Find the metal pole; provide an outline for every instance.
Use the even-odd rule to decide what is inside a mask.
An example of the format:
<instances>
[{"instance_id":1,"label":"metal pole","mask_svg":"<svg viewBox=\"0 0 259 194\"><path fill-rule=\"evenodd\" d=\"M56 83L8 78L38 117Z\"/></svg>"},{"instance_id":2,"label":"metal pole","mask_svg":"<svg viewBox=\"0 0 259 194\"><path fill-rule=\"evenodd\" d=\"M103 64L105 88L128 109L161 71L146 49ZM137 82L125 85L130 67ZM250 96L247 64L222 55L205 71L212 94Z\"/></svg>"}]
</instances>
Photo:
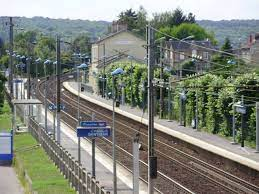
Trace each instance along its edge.
<instances>
[{"instance_id":1,"label":"metal pole","mask_svg":"<svg viewBox=\"0 0 259 194\"><path fill-rule=\"evenodd\" d=\"M137 134L134 138L133 143L133 192L134 194L138 194L139 192L139 137Z\"/></svg>"},{"instance_id":2,"label":"metal pole","mask_svg":"<svg viewBox=\"0 0 259 194\"><path fill-rule=\"evenodd\" d=\"M30 88L31 90L30 77L30 61L31 61L30 57L26 58L28 59L27 62L27 99L30 99L31 97ZM29 114L29 117L33 115L32 111L33 107L30 105L28 105L29 112L28 116ZM29 53L31 53L30 51Z\"/></svg>"},{"instance_id":3,"label":"metal pole","mask_svg":"<svg viewBox=\"0 0 259 194\"><path fill-rule=\"evenodd\" d=\"M161 120L163 117L163 105L164 107L163 100L163 87L160 86L160 112L159 116ZM163 78L163 63L162 59L163 61L162 56L163 51L162 46L163 46L162 44L162 40L160 43L160 66L161 64L160 71L160 80L164 79Z\"/></svg>"},{"instance_id":4,"label":"metal pole","mask_svg":"<svg viewBox=\"0 0 259 194\"><path fill-rule=\"evenodd\" d=\"M47 83L49 79L49 77L46 77L46 65L44 65L45 74L46 80L44 86L44 92L45 100L44 98L45 110L45 130L48 131L47 120L47 107L48 109L47 102Z\"/></svg>"},{"instance_id":5,"label":"metal pole","mask_svg":"<svg viewBox=\"0 0 259 194\"><path fill-rule=\"evenodd\" d=\"M56 139L56 117L55 119L56 115L56 112L54 108L53 113L53 137L55 141Z\"/></svg>"},{"instance_id":6,"label":"metal pole","mask_svg":"<svg viewBox=\"0 0 259 194\"><path fill-rule=\"evenodd\" d=\"M14 25L12 21L12 17L10 17L9 36L9 62L10 60L9 67L9 86L11 98L13 98L13 56L12 58L13 52L13 27Z\"/></svg>"},{"instance_id":7,"label":"metal pole","mask_svg":"<svg viewBox=\"0 0 259 194\"><path fill-rule=\"evenodd\" d=\"M244 147L244 131L245 129L244 130L245 126L245 117L244 119L245 115L246 114L242 114L241 117L241 147ZM241 103L243 107L244 105L244 97L242 94L241 99Z\"/></svg>"},{"instance_id":8,"label":"metal pole","mask_svg":"<svg viewBox=\"0 0 259 194\"><path fill-rule=\"evenodd\" d=\"M105 90L105 76L106 78L105 73L105 67L106 63L105 50L105 44L103 44L103 72L102 87L102 96L103 98L106 97L106 93L107 94Z\"/></svg>"},{"instance_id":9,"label":"metal pole","mask_svg":"<svg viewBox=\"0 0 259 194\"><path fill-rule=\"evenodd\" d=\"M15 98L18 99L18 84L19 83L15 82ZM16 79L17 81L17 78Z\"/></svg>"},{"instance_id":10,"label":"metal pole","mask_svg":"<svg viewBox=\"0 0 259 194\"><path fill-rule=\"evenodd\" d=\"M78 91L78 113L77 117L78 121L78 126L80 126L80 88L81 88L80 86L79 69L77 69L77 75ZM79 136L78 138L78 161L80 165L81 162L81 140Z\"/></svg>"},{"instance_id":11,"label":"metal pole","mask_svg":"<svg viewBox=\"0 0 259 194\"><path fill-rule=\"evenodd\" d=\"M122 90L122 94L121 103L123 105L125 105L125 89L124 84L121 89Z\"/></svg>"},{"instance_id":12,"label":"metal pole","mask_svg":"<svg viewBox=\"0 0 259 194\"><path fill-rule=\"evenodd\" d=\"M112 88L113 104L113 113L112 117L113 115L112 122L112 139L113 143L112 147L113 159L113 184L114 194L117 194L117 180L116 163L116 148L115 131L115 79L113 75L112 80L113 81Z\"/></svg>"},{"instance_id":13,"label":"metal pole","mask_svg":"<svg viewBox=\"0 0 259 194\"><path fill-rule=\"evenodd\" d=\"M20 99L23 99L22 93L23 89L24 80L22 78L22 69L20 70L21 72L20 71L21 75L21 81L22 79L21 86L20 95Z\"/></svg>"},{"instance_id":14,"label":"metal pole","mask_svg":"<svg viewBox=\"0 0 259 194\"><path fill-rule=\"evenodd\" d=\"M30 99L31 98L30 89L30 61L31 61L30 57L28 57L27 64L27 99Z\"/></svg>"},{"instance_id":15,"label":"metal pole","mask_svg":"<svg viewBox=\"0 0 259 194\"><path fill-rule=\"evenodd\" d=\"M182 126L183 125L182 121L182 117L183 113L182 114L183 109L182 106L183 108L182 102L183 104L182 99L180 95L180 110L179 114L180 112L179 118L180 116L180 125Z\"/></svg>"},{"instance_id":16,"label":"metal pole","mask_svg":"<svg viewBox=\"0 0 259 194\"><path fill-rule=\"evenodd\" d=\"M183 125L185 128L186 124L186 104L185 100L182 101L183 113Z\"/></svg>"},{"instance_id":17,"label":"metal pole","mask_svg":"<svg viewBox=\"0 0 259 194\"><path fill-rule=\"evenodd\" d=\"M259 102L256 102L256 152L259 153Z\"/></svg>"},{"instance_id":18,"label":"metal pole","mask_svg":"<svg viewBox=\"0 0 259 194\"><path fill-rule=\"evenodd\" d=\"M132 83L133 79L132 75L133 77L133 70L132 61L132 57L131 60L131 70L130 79L130 83L131 87L130 85L131 89L131 108L133 108L133 84Z\"/></svg>"},{"instance_id":19,"label":"metal pole","mask_svg":"<svg viewBox=\"0 0 259 194\"><path fill-rule=\"evenodd\" d=\"M168 89L168 121L171 121L171 89L169 84Z\"/></svg>"},{"instance_id":20,"label":"metal pole","mask_svg":"<svg viewBox=\"0 0 259 194\"><path fill-rule=\"evenodd\" d=\"M198 90L196 87L196 96L195 94L196 98L196 107L195 114L196 118L195 123L196 130L198 131Z\"/></svg>"},{"instance_id":21,"label":"metal pole","mask_svg":"<svg viewBox=\"0 0 259 194\"><path fill-rule=\"evenodd\" d=\"M235 95L233 95L233 100L232 105L233 103L232 107L233 109L232 124L232 132L233 142L230 143L234 144L238 143L236 141L236 136L235 138L236 134L236 131L235 127L236 129L235 124L236 121L235 116Z\"/></svg>"},{"instance_id":22,"label":"metal pole","mask_svg":"<svg viewBox=\"0 0 259 194\"><path fill-rule=\"evenodd\" d=\"M148 58L148 194L153 194L154 192L154 180L156 177L156 157L154 157L154 107L153 82L153 76L154 72L153 71L153 67L155 63L155 60L154 55L155 57L154 48L154 42L155 34L152 28L148 24L147 29L147 42L148 48L147 52Z\"/></svg>"},{"instance_id":23,"label":"metal pole","mask_svg":"<svg viewBox=\"0 0 259 194\"><path fill-rule=\"evenodd\" d=\"M95 138L92 138L92 176L95 177L96 177L95 162ZM95 119L95 115L92 111L92 121L96 120Z\"/></svg>"},{"instance_id":24,"label":"metal pole","mask_svg":"<svg viewBox=\"0 0 259 194\"><path fill-rule=\"evenodd\" d=\"M56 101L57 111L56 119L57 117L57 140L60 145L61 141L60 143L61 140L60 135L61 135L60 128L60 123L61 105L61 93L60 76L61 70L60 47L60 39L59 35L57 35L56 40L56 62L57 60L56 67L56 71L57 83L56 87L57 95Z\"/></svg>"},{"instance_id":25,"label":"metal pole","mask_svg":"<svg viewBox=\"0 0 259 194\"><path fill-rule=\"evenodd\" d=\"M38 83L38 62L35 63L36 69L36 83Z\"/></svg>"}]
</instances>

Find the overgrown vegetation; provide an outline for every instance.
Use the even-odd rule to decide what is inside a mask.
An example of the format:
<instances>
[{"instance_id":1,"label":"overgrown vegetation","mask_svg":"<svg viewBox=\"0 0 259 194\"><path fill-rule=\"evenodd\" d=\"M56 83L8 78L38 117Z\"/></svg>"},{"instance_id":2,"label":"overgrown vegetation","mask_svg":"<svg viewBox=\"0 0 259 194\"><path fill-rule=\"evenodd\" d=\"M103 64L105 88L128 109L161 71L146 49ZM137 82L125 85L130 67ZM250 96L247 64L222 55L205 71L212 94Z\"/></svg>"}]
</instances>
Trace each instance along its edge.
<instances>
[{"instance_id":1,"label":"overgrown vegetation","mask_svg":"<svg viewBox=\"0 0 259 194\"><path fill-rule=\"evenodd\" d=\"M233 97L235 97L236 101L241 101L241 96L244 95L244 104L248 104L253 106L247 107L246 123L246 129L245 140L251 144L255 144L255 103L259 98L259 93L254 91L259 91L259 76L254 73L249 73L236 76L212 74L207 74L201 77L184 81L180 83L177 87L173 89L171 95L173 96L172 103L173 105L171 114L175 120L179 120L180 102L179 93L185 91L187 97L186 106L186 122L189 127L195 118L196 98L196 90L198 97L198 110L199 128L210 133L217 134L228 137L232 135L232 119L233 109L232 107ZM131 104L131 88L133 91L133 105L143 108L144 103L146 107L147 91L147 67L143 64L133 64L133 69L132 80L130 75L131 71L130 62L118 62L111 65L109 73L119 67L123 68L126 73L117 77L115 83L116 94L118 101L121 97L122 93L120 87L121 82L125 84L125 95L126 103ZM237 121L236 125L237 129L237 137L240 138L241 126L241 119L240 114L236 113L236 117ZM166 118L168 114L167 110L168 92L164 92L164 101L165 105L164 110L164 118ZM112 78L110 74L108 74L108 89L110 93L112 90ZM155 94L157 101L156 107L159 109L159 89L158 87ZM167 82L170 75L170 72L166 72L163 78ZM159 69L155 69L154 77L159 78ZM100 83L100 93L102 93L101 81ZM145 90L142 90L144 83Z\"/></svg>"},{"instance_id":2,"label":"overgrown vegetation","mask_svg":"<svg viewBox=\"0 0 259 194\"><path fill-rule=\"evenodd\" d=\"M11 110L7 102L8 101L5 101L2 108L1 107L0 118L0 130L4 130L3 129L8 131L11 130L11 118L12 120Z\"/></svg>"},{"instance_id":3,"label":"overgrown vegetation","mask_svg":"<svg viewBox=\"0 0 259 194\"><path fill-rule=\"evenodd\" d=\"M29 134L22 134L14 136L15 148L15 154L24 167L32 181L32 186L33 190L38 192L40 194L60 194L60 193L64 194L77 193L73 189L69 187L69 183L60 173L53 163L47 156L41 147L35 147L37 144L36 140Z\"/></svg>"}]
</instances>

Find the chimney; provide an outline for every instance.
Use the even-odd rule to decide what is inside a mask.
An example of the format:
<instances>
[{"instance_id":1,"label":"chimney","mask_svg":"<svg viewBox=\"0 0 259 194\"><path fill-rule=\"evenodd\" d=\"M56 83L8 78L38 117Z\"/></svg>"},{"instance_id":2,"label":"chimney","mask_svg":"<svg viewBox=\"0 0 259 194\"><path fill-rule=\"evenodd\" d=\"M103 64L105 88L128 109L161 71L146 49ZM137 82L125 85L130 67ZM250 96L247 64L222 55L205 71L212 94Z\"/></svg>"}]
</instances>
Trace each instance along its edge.
<instances>
[{"instance_id":1,"label":"chimney","mask_svg":"<svg viewBox=\"0 0 259 194\"><path fill-rule=\"evenodd\" d=\"M111 32L114 33L118 32L119 31L126 30L127 28L127 24L124 23L119 21L113 21L112 23Z\"/></svg>"}]
</instances>

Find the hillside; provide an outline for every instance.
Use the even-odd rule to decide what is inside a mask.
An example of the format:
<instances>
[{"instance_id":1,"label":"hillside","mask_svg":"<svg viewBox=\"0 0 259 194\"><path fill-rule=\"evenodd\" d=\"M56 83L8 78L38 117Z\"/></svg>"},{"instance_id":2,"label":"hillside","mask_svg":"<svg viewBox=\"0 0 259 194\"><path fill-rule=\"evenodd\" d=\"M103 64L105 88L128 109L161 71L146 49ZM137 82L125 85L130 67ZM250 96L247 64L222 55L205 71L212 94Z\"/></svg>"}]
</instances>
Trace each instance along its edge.
<instances>
[{"instance_id":1,"label":"hillside","mask_svg":"<svg viewBox=\"0 0 259 194\"><path fill-rule=\"evenodd\" d=\"M43 33L44 34L53 35L53 36L58 33L64 35L62 36L70 37L74 37L81 33L88 33L92 39L94 39L102 35L107 32L107 30L109 22L103 21L76 20L64 19L53 19L41 17L26 18L24 17L16 17L12 19L16 29L23 28L27 30L35 30ZM0 36L2 36L4 40L8 40L8 27L4 24L9 21L9 18L5 17L0 17ZM16 32L14 29L14 33L16 33L17 29Z\"/></svg>"},{"instance_id":2,"label":"hillside","mask_svg":"<svg viewBox=\"0 0 259 194\"><path fill-rule=\"evenodd\" d=\"M15 29L23 28L27 30L35 30L43 33L44 34L50 34L54 35L58 32L66 37L74 37L81 33L88 33L92 39L95 39L107 32L108 26L111 23L104 21L75 20L65 19L54 19L39 17L28 18L22 17L14 18ZM239 38L242 43L246 42L248 37L250 33L259 32L259 20L227 20L217 21L205 20L201 20L196 22L209 31L213 31L218 42L220 46L224 41L225 37L229 37L233 43L234 46L238 46ZM8 17L0 17L0 35L4 40L8 40L8 27L4 23L8 21Z\"/></svg>"},{"instance_id":3,"label":"hillside","mask_svg":"<svg viewBox=\"0 0 259 194\"><path fill-rule=\"evenodd\" d=\"M247 41L248 37L251 33L259 32L259 20L224 20L220 21L200 20L202 21L197 21L197 23L209 31L213 31L218 42L221 46L224 41L225 37L229 37L231 41L235 47L240 43L238 42L244 43Z\"/></svg>"}]
</instances>

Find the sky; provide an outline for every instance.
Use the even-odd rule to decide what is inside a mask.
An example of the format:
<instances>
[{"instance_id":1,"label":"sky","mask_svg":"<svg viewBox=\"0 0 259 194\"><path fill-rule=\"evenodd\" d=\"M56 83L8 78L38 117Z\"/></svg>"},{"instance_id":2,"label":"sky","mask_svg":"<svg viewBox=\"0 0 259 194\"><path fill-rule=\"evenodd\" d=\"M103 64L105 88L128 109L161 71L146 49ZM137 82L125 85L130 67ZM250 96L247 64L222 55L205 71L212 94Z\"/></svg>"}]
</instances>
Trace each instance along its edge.
<instances>
[{"instance_id":1,"label":"sky","mask_svg":"<svg viewBox=\"0 0 259 194\"><path fill-rule=\"evenodd\" d=\"M205 19L212 20L249 19L259 19L259 0L159 0L161 1L155 0L0 0L0 16L27 16L25 17L42 16L52 18L86 19L91 20L98 20L111 21L116 20L120 12L130 8L138 10L141 4L147 11L150 19L153 13L160 13L166 11L170 11L179 7L186 13L193 12L197 20Z\"/></svg>"}]
</instances>

